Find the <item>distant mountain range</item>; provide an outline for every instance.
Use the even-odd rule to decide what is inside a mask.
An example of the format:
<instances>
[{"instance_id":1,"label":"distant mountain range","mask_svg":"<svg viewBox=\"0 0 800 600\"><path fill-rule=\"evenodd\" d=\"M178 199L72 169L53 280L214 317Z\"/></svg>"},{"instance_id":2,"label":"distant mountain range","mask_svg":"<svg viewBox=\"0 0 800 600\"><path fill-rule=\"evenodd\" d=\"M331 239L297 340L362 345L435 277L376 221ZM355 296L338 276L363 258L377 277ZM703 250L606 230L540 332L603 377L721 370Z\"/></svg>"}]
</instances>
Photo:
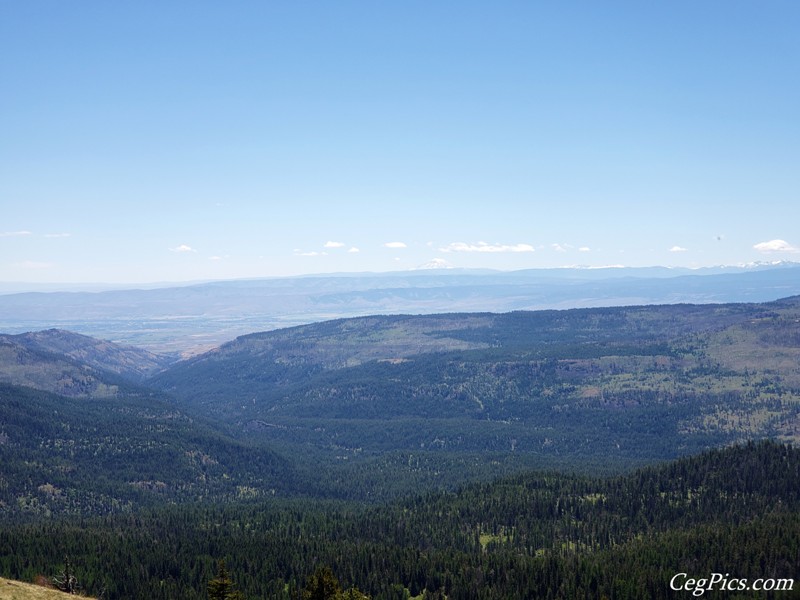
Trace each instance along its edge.
<instances>
[{"instance_id":1,"label":"distant mountain range","mask_svg":"<svg viewBox=\"0 0 800 600\"><path fill-rule=\"evenodd\" d=\"M157 353L197 354L243 334L337 318L381 314L424 314L457 312L529 310L680 303L764 302L800 293L800 263L783 262L699 269L671 268L589 268L537 269L508 272L452 269L421 270L378 274L368 273L209 282L162 287L141 285L138 289L107 289L103 291L32 291L0 294L0 332L13 333L58 328L146 348ZM6 284L3 289L9 292L20 288Z\"/></svg>"}]
</instances>

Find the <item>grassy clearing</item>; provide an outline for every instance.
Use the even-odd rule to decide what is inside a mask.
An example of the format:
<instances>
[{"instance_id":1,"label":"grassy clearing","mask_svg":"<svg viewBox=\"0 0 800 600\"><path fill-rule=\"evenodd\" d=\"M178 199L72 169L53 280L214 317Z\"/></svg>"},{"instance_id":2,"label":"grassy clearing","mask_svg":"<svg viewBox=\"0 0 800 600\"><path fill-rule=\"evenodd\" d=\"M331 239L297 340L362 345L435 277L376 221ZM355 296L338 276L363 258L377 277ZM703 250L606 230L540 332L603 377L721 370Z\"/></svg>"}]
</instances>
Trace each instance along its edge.
<instances>
[{"instance_id":1,"label":"grassy clearing","mask_svg":"<svg viewBox=\"0 0 800 600\"><path fill-rule=\"evenodd\" d=\"M27 583L0 578L0 600L66 600L68 594L55 590Z\"/></svg>"}]
</instances>

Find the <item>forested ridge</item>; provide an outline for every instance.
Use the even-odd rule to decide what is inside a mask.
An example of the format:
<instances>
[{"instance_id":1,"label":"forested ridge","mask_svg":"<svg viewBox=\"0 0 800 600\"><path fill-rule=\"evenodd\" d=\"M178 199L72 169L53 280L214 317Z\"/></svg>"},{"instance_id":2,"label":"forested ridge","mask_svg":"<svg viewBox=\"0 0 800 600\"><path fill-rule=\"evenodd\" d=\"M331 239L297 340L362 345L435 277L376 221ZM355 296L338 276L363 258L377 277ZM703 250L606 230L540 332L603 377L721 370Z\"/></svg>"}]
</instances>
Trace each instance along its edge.
<instances>
[{"instance_id":1,"label":"forested ridge","mask_svg":"<svg viewBox=\"0 0 800 600\"><path fill-rule=\"evenodd\" d=\"M314 589L339 589L342 597L403 598L670 598L669 578L680 572L700 578L719 571L740 578L796 578L800 557L798 442L800 428L800 299L761 304L634 307L497 314L402 315L345 319L245 336L199 357L168 366L171 360L56 331L0 339L0 575L30 580L58 572L70 560L86 592L108 598L206 599L210 581L236 589L245 598L298 598ZM734 598L736 593L707 590L705 597Z\"/></svg>"},{"instance_id":2,"label":"forested ridge","mask_svg":"<svg viewBox=\"0 0 800 600\"><path fill-rule=\"evenodd\" d=\"M450 492L426 493L382 506L335 502L275 500L271 502L184 505L150 509L126 516L7 524L0 534L2 575L25 579L54 570L66 554L71 556L88 591L105 586L110 598L206 598L206 582L214 577L217 560L224 559L236 587L248 598L294 598L318 567L328 565L345 586L354 586L376 599L405 598L422 595L454 598L672 598L668 579L681 571L702 577L721 570L740 578L775 577L800 579L800 450L770 441L722 449L615 477L599 479L548 472L531 472ZM711 590L704 597L727 598L738 596Z\"/></svg>"},{"instance_id":3,"label":"forested ridge","mask_svg":"<svg viewBox=\"0 0 800 600\"><path fill-rule=\"evenodd\" d=\"M775 302L755 304L641 306L530 312L378 316L338 320L244 336L205 355L177 364L150 380L150 385L174 396L181 409L213 418L234 437L300 457L301 469L312 473L317 495L366 500L388 499L419 487L446 486L527 468L562 469L609 473L750 439L769 438L797 442L800 405L800 303L796 297ZM348 485L355 478L362 486Z\"/></svg>"}]
</instances>

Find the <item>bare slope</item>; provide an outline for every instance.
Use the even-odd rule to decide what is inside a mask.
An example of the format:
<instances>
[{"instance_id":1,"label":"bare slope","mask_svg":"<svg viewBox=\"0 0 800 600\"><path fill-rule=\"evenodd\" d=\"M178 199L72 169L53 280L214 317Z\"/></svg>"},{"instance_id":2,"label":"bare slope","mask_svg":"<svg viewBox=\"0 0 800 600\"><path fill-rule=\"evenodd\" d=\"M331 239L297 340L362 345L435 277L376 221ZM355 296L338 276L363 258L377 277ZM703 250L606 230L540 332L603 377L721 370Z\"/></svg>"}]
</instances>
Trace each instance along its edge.
<instances>
[{"instance_id":1,"label":"bare slope","mask_svg":"<svg viewBox=\"0 0 800 600\"><path fill-rule=\"evenodd\" d=\"M4 578L0 578L0 600L67 600L67 596L71 595L60 591ZM87 600L91 600L86 596Z\"/></svg>"}]
</instances>

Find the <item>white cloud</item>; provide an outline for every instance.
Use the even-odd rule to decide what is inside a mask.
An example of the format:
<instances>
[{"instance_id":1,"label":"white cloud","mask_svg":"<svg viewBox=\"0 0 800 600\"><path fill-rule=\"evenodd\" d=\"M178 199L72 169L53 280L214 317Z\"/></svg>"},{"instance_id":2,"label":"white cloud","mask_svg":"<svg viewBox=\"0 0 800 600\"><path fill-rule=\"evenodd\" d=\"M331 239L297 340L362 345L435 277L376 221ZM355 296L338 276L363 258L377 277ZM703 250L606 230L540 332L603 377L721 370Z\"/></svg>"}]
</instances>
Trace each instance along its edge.
<instances>
[{"instance_id":1,"label":"white cloud","mask_svg":"<svg viewBox=\"0 0 800 600\"><path fill-rule=\"evenodd\" d=\"M531 252L535 251L534 247L528 244L505 245L495 244L489 244L485 242L479 242L476 244L469 244L462 242L453 242L438 250L448 253L453 252L468 252L491 253L501 253L506 252L510 253Z\"/></svg>"},{"instance_id":2,"label":"white cloud","mask_svg":"<svg viewBox=\"0 0 800 600\"><path fill-rule=\"evenodd\" d=\"M797 248L785 241L780 239L773 240L762 242L754 245L753 248L758 251L764 253L775 253L779 252L784 253L800 253L800 248Z\"/></svg>"},{"instance_id":3,"label":"white cloud","mask_svg":"<svg viewBox=\"0 0 800 600\"><path fill-rule=\"evenodd\" d=\"M329 241L324 244L325 249L326 248L340 248L345 247L345 244L341 242Z\"/></svg>"},{"instance_id":4,"label":"white cloud","mask_svg":"<svg viewBox=\"0 0 800 600\"><path fill-rule=\"evenodd\" d=\"M196 252L196 250L189 246L185 244L182 244L178 246L173 248L169 248L170 251L178 253L181 253Z\"/></svg>"},{"instance_id":5,"label":"white cloud","mask_svg":"<svg viewBox=\"0 0 800 600\"><path fill-rule=\"evenodd\" d=\"M351 247L347 252L352 254L355 253L359 253L360 251L360 249L356 247Z\"/></svg>"},{"instance_id":6,"label":"white cloud","mask_svg":"<svg viewBox=\"0 0 800 600\"><path fill-rule=\"evenodd\" d=\"M564 244L555 243L551 244L551 246L555 251L563 253L569 251L567 250L572 248L572 246L568 244Z\"/></svg>"},{"instance_id":7,"label":"white cloud","mask_svg":"<svg viewBox=\"0 0 800 600\"><path fill-rule=\"evenodd\" d=\"M397 242L389 242L384 244L385 247L390 248L407 248L407 245L403 242L395 241Z\"/></svg>"},{"instance_id":8,"label":"white cloud","mask_svg":"<svg viewBox=\"0 0 800 600\"><path fill-rule=\"evenodd\" d=\"M27 236L32 235L32 232L25 230L20 231L6 232L0 232L0 237L16 237Z\"/></svg>"},{"instance_id":9,"label":"white cloud","mask_svg":"<svg viewBox=\"0 0 800 600\"><path fill-rule=\"evenodd\" d=\"M589 247L585 246L578 248L579 252L591 252L591 250Z\"/></svg>"},{"instance_id":10,"label":"white cloud","mask_svg":"<svg viewBox=\"0 0 800 600\"><path fill-rule=\"evenodd\" d=\"M311 251L303 252L295 248L294 252L296 256L312 257L319 256L325 256L329 253L325 252Z\"/></svg>"},{"instance_id":11,"label":"white cloud","mask_svg":"<svg viewBox=\"0 0 800 600\"><path fill-rule=\"evenodd\" d=\"M209 257L210 262L211 261L219 261L223 260L223 257L219 256L213 256Z\"/></svg>"},{"instance_id":12,"label":"white cloud","mask_svg":"<svg viewBox=\"0 0 800 600\"><path fill-rule=\"evenodd\" d=\"M683 247L676 245L669 249L669 252L677 253L682 252L686 252L687 250L688 249Z\"/></svg>"}]
</instances>

